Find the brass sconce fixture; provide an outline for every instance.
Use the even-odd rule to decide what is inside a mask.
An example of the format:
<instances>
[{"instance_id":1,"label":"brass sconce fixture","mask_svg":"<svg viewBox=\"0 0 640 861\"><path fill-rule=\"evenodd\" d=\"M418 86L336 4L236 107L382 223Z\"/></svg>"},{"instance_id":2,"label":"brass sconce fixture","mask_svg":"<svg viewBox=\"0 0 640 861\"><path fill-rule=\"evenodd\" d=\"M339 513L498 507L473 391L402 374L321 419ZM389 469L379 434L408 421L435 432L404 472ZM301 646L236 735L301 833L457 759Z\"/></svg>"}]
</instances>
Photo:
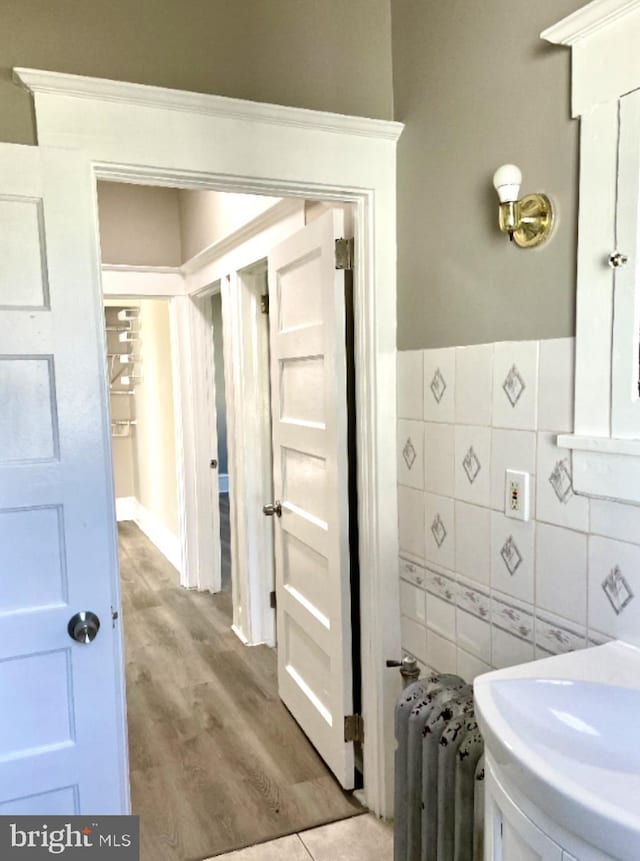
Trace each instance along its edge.
<instances>
[{"instance_id":1,"label":"brass sconce fixture","mask_svg":"<svg viewBox=\"0 0 640 861\"><path fill-rule=\"evenodd\" d=\"M550 234L553 226L554 214L551 202L545 194L539 193L530 194L518 199L522 176L520 169L514 164L504 164L496 170L493 180L500 201L499 212L499 224L501 231L508 233L511 241L521 248L529 248L537 246L546 240Z\"/></svg>"}]
</instances>

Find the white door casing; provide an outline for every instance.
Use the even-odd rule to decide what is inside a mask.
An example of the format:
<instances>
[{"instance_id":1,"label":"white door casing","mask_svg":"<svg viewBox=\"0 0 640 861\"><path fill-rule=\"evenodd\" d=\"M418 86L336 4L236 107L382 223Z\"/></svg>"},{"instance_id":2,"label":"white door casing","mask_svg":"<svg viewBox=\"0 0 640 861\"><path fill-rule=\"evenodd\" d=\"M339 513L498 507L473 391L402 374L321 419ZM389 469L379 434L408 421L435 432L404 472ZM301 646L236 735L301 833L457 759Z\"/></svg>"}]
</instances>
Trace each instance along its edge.
<instances>
[{"instance_id":1,"label":"white door casing","mask_svg":"<svg viewBox=\"0 0 640 861\"><path fill-rule=\"evenodd\" d=\"M128 811L128 786L120 765L126 758L120 622L112 621L112 609L117 608L115 520L108 416L103 321L97 301L99 282L92 174L89 160L77 152L1 144L0 155L0 540L3 556L0 571L0 789L0 814L81 813L117 814ZM102 622L95 641L83 645L71 639L66 626L76 611L93 611Z\"/></svg>"},{"instance_id":2,"label":"white door casing","mask_svg":"<svg viewBox=\"0 0 640 861\"><path fill-rule=\"evenodd\" d=\"M335 239L344 236L344 213L334 209L278 245L269 253L269 275L274 496L282 505L281 517L274 516L277 608L278 678L280 696L344 788L354 787L354 744L344 742L344 717L353 711L349 549L348 424L346 388L345 273L335 268Z\"/></svg>"},{"instance_id":3,"label":"white door casing","mask_svg":"<svg viewBox=\"0 0 640 861\"><path fill-rule=\"evenodd\" d=\"M14 69L14 78L33 92L39 144L78 150L87 155L98 178L142 183L265 194L354 204L356 269L354 273L356 401L358 519L361 584L362 711L368 738L363 750L365 803L380 816L393 814L393 741L394 709L401 682L397 672L384 670L384 659L400 653L398 577L390 576L398 564L396 461L387 454L395 448L396 334L396 220L395 155L402 124L259 103L37 70Z\"/></svg>"}]
</instances>

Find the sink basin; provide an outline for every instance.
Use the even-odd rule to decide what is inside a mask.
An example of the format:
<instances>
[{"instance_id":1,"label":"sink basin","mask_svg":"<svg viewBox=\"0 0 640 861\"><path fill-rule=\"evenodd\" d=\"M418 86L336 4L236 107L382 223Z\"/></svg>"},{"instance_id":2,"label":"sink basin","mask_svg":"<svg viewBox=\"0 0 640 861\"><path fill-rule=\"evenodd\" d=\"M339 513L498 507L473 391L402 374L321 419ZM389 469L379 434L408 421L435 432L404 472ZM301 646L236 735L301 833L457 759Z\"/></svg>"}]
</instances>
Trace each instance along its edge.
<instances>
[{"instance_id":1,"label":"sink basin","mask_svg":"<svg viewBox=\"0 0 640 861\"><path fill-rule=\"evenodd\" d=\"M550 755L559 755L603 769L640 773L640 749L638 735L640 728L640 690L626 689L600 683L554 679L509 679L495 680L492 687L495 704L505 720L519 729L519 737L533 749L547 750ZM634 740L630 747L627 740Z\"/></svg>"},{"instance_id":2,"label":"sink basin","mask_svg":"<svg viewBox=\"0 0 640 861\"><path fill-rule=\"evenodd\" d=\"M477 714L488 752L506 778L524 798L528 799L552 820L607 854L628 861L640 860L640 649L626 644L613 642L602 646L486 674L477 678L474 687Z\"/></svg>"}]
</instances>

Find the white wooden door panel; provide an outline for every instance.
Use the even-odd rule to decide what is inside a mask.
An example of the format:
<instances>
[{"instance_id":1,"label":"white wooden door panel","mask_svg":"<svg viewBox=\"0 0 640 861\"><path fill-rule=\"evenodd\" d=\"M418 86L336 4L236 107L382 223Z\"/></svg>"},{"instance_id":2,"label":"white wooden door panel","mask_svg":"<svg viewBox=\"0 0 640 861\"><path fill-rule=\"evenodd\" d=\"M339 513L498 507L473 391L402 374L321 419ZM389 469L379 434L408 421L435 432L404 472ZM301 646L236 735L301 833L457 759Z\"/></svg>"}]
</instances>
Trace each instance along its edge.
<instances>
[{"instance_id":1,"label":"white wooden door panel","mask_svg":"<svg viewBox=\"0 0 640 861\"><path fill-rule=\"evenodd\" d=\"M350 613L348 450L348 424L346 394L346 367L344 273L335 269L335 239L344 236L344 213L331 211L273 249L269 256L273 439L275 498L281 502L283 515L275 520L278 662L279 694L345 789L354 787L353 744L344 742L344 716L351 713L353 700Z\"/></svg>"},{"instance_id":2,"label":"white wooden door panel","mask_svg":"<svg viewBox=\"0 0 640 861\"><path fill-rule=\"evenodd\" d=\"M89 164L75 153L1 144L0 149L0 548L0 703L0 813L119 813L127 808L124 760L124 727L119 630L112 626L111 608L117 606L113 500L108 429L91 172ZM96 639L87 645L73 641L66 630L71 615L91 609L102 622Z\"/></svg>"}]
</instances>

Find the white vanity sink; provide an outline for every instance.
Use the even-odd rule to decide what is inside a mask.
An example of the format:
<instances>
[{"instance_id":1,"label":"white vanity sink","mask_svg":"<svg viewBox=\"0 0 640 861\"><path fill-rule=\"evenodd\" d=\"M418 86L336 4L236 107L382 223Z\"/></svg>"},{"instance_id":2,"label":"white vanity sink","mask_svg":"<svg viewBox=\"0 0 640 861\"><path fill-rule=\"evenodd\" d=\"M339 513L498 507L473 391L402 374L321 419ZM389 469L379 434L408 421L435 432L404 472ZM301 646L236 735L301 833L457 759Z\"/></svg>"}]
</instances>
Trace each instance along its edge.
<instances>
[{"instance_id":1,"label":"white vanity sink","mask_svg":"<svg viewBox=\"0 0 640 861\"><path fill-rule=\"evenodd\" d=\"M557 841L562 830L577 837L576 841L567 836L562 847L585 858L612 858L628 861L640 860L640 649L614 641L603 646L514 667L480 676L475 683L476 712L486 744L488 761L500 786L530 818Z\"/></svg>"}]
</instances>

